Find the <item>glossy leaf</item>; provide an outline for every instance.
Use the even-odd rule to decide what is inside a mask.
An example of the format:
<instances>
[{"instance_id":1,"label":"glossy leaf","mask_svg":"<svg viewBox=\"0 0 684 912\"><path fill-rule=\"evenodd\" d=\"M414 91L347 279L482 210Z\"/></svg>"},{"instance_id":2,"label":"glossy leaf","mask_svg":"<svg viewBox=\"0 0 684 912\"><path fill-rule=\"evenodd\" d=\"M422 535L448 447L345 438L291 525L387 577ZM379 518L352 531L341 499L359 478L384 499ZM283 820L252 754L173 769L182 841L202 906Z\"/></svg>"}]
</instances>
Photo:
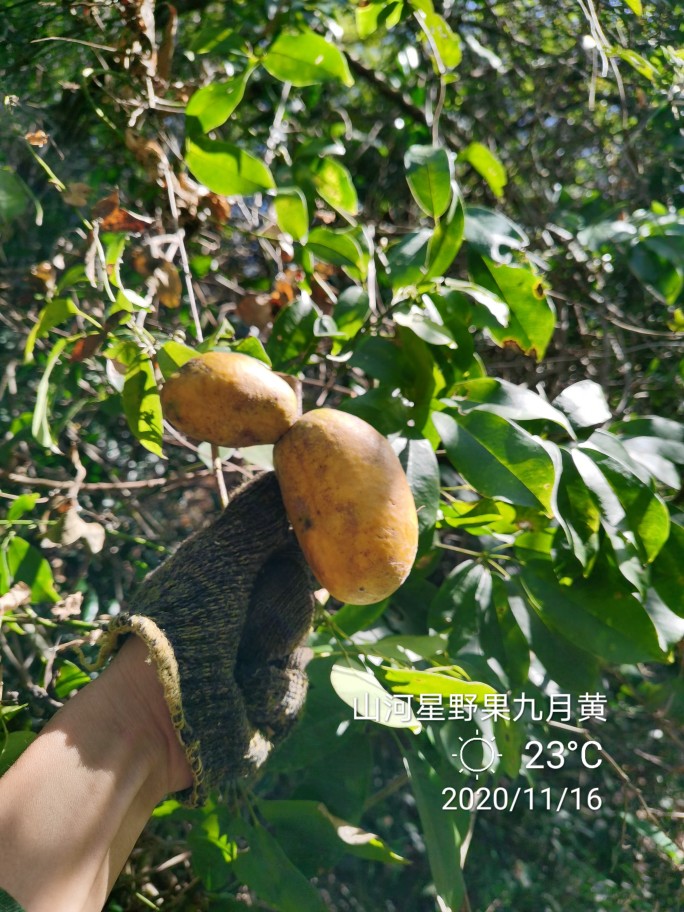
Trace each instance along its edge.
<instances>
[{"instance_id":1,"label":"glossy leaf","mask_svg":"<svg viewBox=\"0 0 684 912\"><path fill-rule=\"evenodd\" d=\"M325 157L312 160L309 165L309 174L318 195L337 211L351 215L358 214L358 198L351 174L343 164L335 159Z\"/></svg>"},{"instance_id":2,"label":"glossy leaf","mask_svg":"<svg viewBox=\"0 0 684 912\"><path fill-rule=\"evenodd\" d=\"M505 585L499 576L493 575L492 580L492 596L486 601L478 618L479 637L485 654L496 659L506 674L512 687L523 687L527 681L530 663L529 646L511 610Z\"/></svg>"},{"instance_id":3,"label":"glossy leaf","mask_svg":"<svg viewBox=\"0 0 684 912\"><path fill-rule=\"evenodd\" d=\"M171 340L163 345L157 354L157 362L162 375L165 380L176 371L184 364L191 359L198 356L198 352L182 343Z\"/></svg>"},{"instance_id":4,"label":"glossy leaf","mask_svg":"<svg viewBox=\"0 0 684 912\"><path fill-rule=\"evenodd\" d=\"M572 427L564 414L539 395L523 387L502 379L488 377L460 382L451 390L451 397L459 400L461 410L474 408L489 411L508 419L519 421L534 421L541 420L550 422L561 427L571 437L575 437Z\"/></svg>"},{"instance_id":5,"label":"glossy leaf","mask_svg":"<svg viewBox=\"0 0 684 912\"><path fill-rule=\"evenodd\" d=\"M497 263L488 258L471 258L471 272L474 279L505 301L509 308L509 320L506 329L491 328L492 336L500 345L513 340L527 354L541 360L551 339L555 325L555 310L546 297L542 280L529 269Z\"/></svg>"},{"instance_id":6,"label":"glossy leaf","mask_svg":"<svg viewBox=\"0 0 684 912\"><path fill-rule=\"evenodd\" d=\"M460 834L454 822L453 815L444 811L443 779L429 764L423 755L415 750L404 753L404 760L420 817L429 863L437 894L440 912L460 912L466 891L460 864Z\"/></svg>"},{"instance_id":7,"label":"glossy leaf","mask_svg":"<svg viewBox=\"0 0 684 912\"><path fill-rule=\"evenodd\" d=\"M66 345L73 340L66 338L60 338L55 343L50 353L42 376L38 384L32 422L32 433L38 443L42 446L48 448L53 448L54 444L48 421L48 407L51 375L59 360Z\"/></svg>"},{"instance_id":8,"label":"glossy leaf","mask_svg":"<svg viewBox=\"0 0 684 912\"><path fill-rule=\"evenodd\" d=\"M230 143L197 136L192 139L188 138L186 146L186 162L189 169L196 178L213 192L229 196L237 196L250 195L273 188L274 182L270 171L264 163L241 148Z\"/></svg>"},{"instance_id":9,"label":"glossy leaf","mask_svg":"<svg viewBox=\"0 0 684 912\"><path fill-rule=\"evenodd\" d=\"M498 692L493 687L483 682L469 680L459 676L448 674L448 669L440 666L434 671L419 671L403 668L394 668L386 670L385 676L395 693L416 695L427 694L438 694L444 696L452 694L458 694L472 696L476 704L483 704L485 696Z\"/></svg>"},{"instance_id":10,"label":"glossy leaf","mask_svg":"<svg viewBox=\"0 0 684 912\"><path fill-rule=\"evenodd\" d=\"M130 430L145 448L156 455L162 456L163 421L161 404L152 364L149 357L141 355L127 370L122 393L123 407Z\"/></svg>"},{"instance_id":11,"label":"glossy leaf","mask_svg":"<svg viewBox=\"0 0 684 912\"><path fill-rule=\"evenodd\" d=\"M286 368L292 361L306 358L308 352L315 344L313 332L317 314L315 309L308 296L297 299L289 305L280 311L273 325L272 331L266 346L266 351L276 369L281 370Z\"/></svg>"},{"instance_id":12,"label":"glossy leaf","mask_svg":"<svg viewBox=\"0 0 684 912\"><path fill-rule=\"evenodd\" d=\"M412 491L417 511L421 544L430 546L439 504L440 492L440 475L438 462L431 444L425 439L400 439L393 440L393 446L398 455Z\"/></svg>"},{"instance_id":13,"label":"glossy leaf","mask_svg":"<svg viewBox=\"0 0 684 912\"><path fill-rule=\"evenodd\" d=\"M6 773L9 768L35 739L37 735L30 731L14 731L6 734L0 741L0 777Z\"/></svg>"},{"instance_id":14,"label":"glossy leaf","mask_svg":"<svg viewBox=\"0 0 684 912\"><path fill-rule=\"evenodd\" d=\"M633 533L639 546L643 549L644 558L649 562L653 561L668 538L670 522L668 509L660 497L630 471L630 469L616 459L585 445L582 449L597 466L610 485L625 514L614 523L614 518L608 519L616 528Z\"/></svg>"},{"instance_id":15,"label":"glossy leaf","mask_svg":"<svg viewBox=\"0 0 684 912\"><path fill-rule=\"evenodd\" d=\"M391 728L406 728L416 733L420 731L422 725L416 719L411 710L404 702L393 700L392 696L375 677L371 672L360 668L337 664L332 669L330 679L331 686L343 702L355 710L355 714L359 715L364 713L377 723Z\"/></svg>"},{"instance_id":16,"label":"glossy leaf","mask_svg":"<svg viewBox=\"0 0 684 912\"><path fill-rule=\"evenodd\" d=\"M652 584L669 609L684 618L684 528L681 524L671 522L669 536L652 565Z\"/></svg>"},{"instance_id":17,"label":"glossy leaf","mask_svg":"<svg viewBox=\"0 0 684 912\"><path fill-rule=\"evenodd\" d=\"M468 162L480 175L487 183L491 190L497 198L501 198L505 187L508 181L506 170L498 157L485 146L478 142L472 142L459 155L458 160Z\"/></svg>"},{"instance_id":18,"label":"glossy leaf","mask_svg":"<svg viewBox=\"0 0 684 912\"><path fill-rule=\"evenodd\" d=\"M354 81L343 53L324 38L305 27L300 32L280 34L261 61L262 66L273 76L283 82L288 82L297 87L303 87L329 81L338 81L347 86L353 85Z\"/></svg>"},{"instance_id":19,"label":"glossy leaf","mask_svg":"<svg viewBox=\"0 0 684 912\"><path fill-rule=\"evenodd\" d=\"M435 70L440 73L443 69L451 70L459 66L462 58L462 54L460 38L451 28L444 18L426 5L419 8L415 14L420 18L425 30L429 33L429 37L426 41L432 54L436 54Z\"/></svg>"},{"instance_id":20,"label":"glossy leaf","mask_svg":"<svg viewBox=\"0 0 684 912\"><path fill-rule=\"evenodd\" d=\"M248 848L237 853L231 867L241 883L247 884L263 902L281 912L326 912L326 906L319 892L291 862L279 842L261 825L252 826L244 821L235 819L228 828L230 838L246 840Z\"/></svg>"},{"instance_id":21,"label":"glossy leaf","mask_svg":"<svg viewBox=\"0 0 684 912\"><path fill-rule=\"evenodd\" d=\"M560 586L549 563L536 562L523 569L521 579L534 607L543 621L581 648L587 650L606 662L621 663L660 660L664 658L653 623L638 600L624 590L616 591L612 580L594 573L590 579L577 581L571 586Z\"/></svg>"},{"instance_id":22,"label":"glossy leaf","mask_svg":"<svg viewBox=\"0 0 684 912\"><path fill-rule=\"evenodd\" d=\"M362 252L355 238L350 234L323 227L317 227L310 232L307 243L307 249L314 253L318 258L326 262L345 267L352 267L360 270L363 269L363 261Z\"/></svg>"},{"instance_id":23,"label":"glossy leaf","mask_svg":"<svg viewBox=\"0 0 684 912\"><path fill-rule=\"evenodd\" d=\"M571 455L566 450L562 450L562 469L557 492L557 508L558 520L566 535L573 554L584 569L589 569L599 547L599 533L601 514L596 497L584 482Z\"/></svg>"},{"instance_id":24,"label":"glossy leaf","mask_svg":"<svg viewBox=\"0 0 684 912\"><path fill-rule=\"evenodd\" d=\"M250 69L238 77L222 83L211 83L196 91L192 96L186 108L186 117L190 122L188 128L190 132L195 132L198 128L202 133L207 133L225 123L243 99L245 88L252 70Z\"/></svg>"},{"instance_id":25,"label":"glossy leaf","mask_svg":"<svg viewBox=\"0 0 684 912\"><path fill-rule=\"evenodd\" d=\"M380 27L391 28L400 21L404 7L404 3L397 0L372 0L372 2L356 6L355 13L357 31L360 39L364 39L375 33Z\"/></svg>"},{"instance_id":26,"label":"glossy leaf","mask_svg":"<svg viewBox=\"0 0 684 912\"><path fill-rule=\"evenodd\" d=\"M568 416L574 425L579 428L584 428L597 426L610 420L612 415L602 388L599 384L589 379L585 379L569 386L554 400L554 405Z\"/></svg>"},{"instance_id":27,"label":"glossy leaf","mask_svg":"<svg viewBox=\"0 0 684 912\"><path fill-rule=\"evenodd\" d=\"M427 277L426 262L429 242L432 235L430 231L426 229L421 230L407 234L402 240L392 246L388 252L388 272L393 290L403 287L418 284Z\"/></svg>"},{"instance_id":28,"label":"glossy leaf","mask_svg":"<svg viewBox=\"0 0 684 912\"><path fill-rule=\"evenodd\" d=\"M469 207L466 210L465 237L474 250L496 262L509 262L511 258L511 252L521 250L528 246L529 238L522 228L501 213L490 210L483 207Z\"/></svg>"},{"instance_id":29,"label":"glossy leaf","mask_svg":"<svg viewBox=\"0 0 684 912\"><path fill-rule=\"evenodd\" d=\"M475 410L457 419L442 412L433 414L433 421L445 445L450 462L474 489L483 495L526 506L540 508L550 514L552 510L552 498L555 474L553 461L541 442L518 426L497 415L484 411Z\"/></svg>"},{"instance_id":30,"label":"glossy leaf","mask_svg":"<svg viewBox=\"0 0 684 912\"><path fill-rule=\"evenodd\" d=\"M54 298L40 312L38 320L32 328L28 336L24 350L24 358L27 363L33 360L33 351L37 340L46 337L50 330L64 322L71 316L82 313L71 298Z\"/></svg>"},{"instance_id":31,"label":"glossy leaf","mask_svg":"<svg viewBox=\"0 0 684 912\"><path fill-rule=\"evenodd\" d=\"M427 258L427 277L435 277L444 275L448 270L461 247L464 238L465 216L465 210L458 186L453 180L451 185L452 193L451 202L447 213L436 224L428 245Z\"/></svg>"},{"instance_id":32,"label":"glossy leaf","mask_svg":"<svg viewBox=\"0 0 684 912\"><path fill-rule=\"evenodd\" d=\"M21 216L28 207L30 197L22 180L8 167L0 167L0 224L10 222Z\"/></svg>"},{"instance_id":33,"label":"glossy leaf","mask_svg":"<svg viewBox=\"0 0 684 912\"><path fill-rule=\"evenodd\" d=\"M309 228L309 219L307 203L303 193L298 187L284 189L279 188L274 201L274 207L277 222L280 229L291 236L295 240L305 244Z\"/></svg>"},{"instance_id":34,"label":"glossy leaf","mask_svg":"<svg viewBox=\"0 0 684 912\"><path fill-rule=\"evenodd\" d=\"M440 218L446 211L452 195L452 169L451 160L447 151L441 147L429 146L411 146L405 155L404 161L409 187L414 198L423 211L434 218Z\"/></svg>"},{"instance_id":35,"label":"glossy leaf","mask_svg":"<svg viewBox=\"0 0 684 912\"><path fill-rule=\"evenodd\" d=\"M431 628L442 629L447 625L451 628L450 648L453 652L477 630L477 618L479 613L484 611L491 598L492 585L490 571L482 564L466 559L456 567L443 582L429 607L428 617Z\"/></svg>"},{"instance_id":36,"label":"glossy leaf","mask_svg":"<svg viewBox=\"0 0 684 912\"><path fill-rule=\"evenodd\" d=\"M9 585L19 582L26 583L31 589L31 599L33 603L44 602L59 602L59 596L55 589L52 571L49 564L42 555L40 551L24 539L18 536L12 536L5 544L4 555L9 573Z\"/></svg>"}]
</instances>

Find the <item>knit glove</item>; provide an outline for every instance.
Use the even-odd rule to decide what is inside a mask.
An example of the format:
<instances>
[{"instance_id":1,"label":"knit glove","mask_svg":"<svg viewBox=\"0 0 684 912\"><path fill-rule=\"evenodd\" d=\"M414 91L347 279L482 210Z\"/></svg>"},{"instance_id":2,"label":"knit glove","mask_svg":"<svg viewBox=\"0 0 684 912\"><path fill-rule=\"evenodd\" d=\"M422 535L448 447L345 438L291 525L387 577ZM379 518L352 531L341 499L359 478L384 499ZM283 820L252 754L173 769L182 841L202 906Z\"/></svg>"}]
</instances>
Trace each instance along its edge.
<instances>
[{"instance_id":1,"label":"knit glove","mask_svg":"<svg viewBox=\"0 0 684 912\"><path fill-rule=\"evenodd\" d=\"M159 676L174 725L193 772L193 786L178 797L189 805L201 803L208 789L253 774L265 760L272 748L288 734L303 705L308 684L304 670L309 651L301 647L310 629L313 610L311 575L289 528L275 473L264 473L238 490L219 519L184 543L174 555L146 578L132 601L130 612L115 617L104 635L98 665L102 665L124 637L134 632L146 642Z\"/></svg>"}]
</instances>

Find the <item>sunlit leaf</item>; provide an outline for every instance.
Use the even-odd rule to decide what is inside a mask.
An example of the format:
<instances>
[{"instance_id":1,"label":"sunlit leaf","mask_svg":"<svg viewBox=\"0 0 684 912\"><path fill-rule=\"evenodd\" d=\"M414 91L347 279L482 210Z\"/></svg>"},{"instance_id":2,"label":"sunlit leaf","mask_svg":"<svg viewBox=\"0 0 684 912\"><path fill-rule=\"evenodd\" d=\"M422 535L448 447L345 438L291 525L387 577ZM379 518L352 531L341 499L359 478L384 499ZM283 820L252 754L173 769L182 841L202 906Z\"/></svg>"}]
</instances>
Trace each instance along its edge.
<instances>
[{"instance_id":1,"label":"sunlit leaf","mask_svg":"<svg viewBox=\"0 0 684 912\"><path fill-rule=\"evenodd\" d=\"M294 33L280 33L260 62L270 74L283 82L288 82L297 87L303 87L329 81L338 81L347 86L353 85L354 81L343 53L324 38L307 28Z\"/></svg>"}]
</instances>

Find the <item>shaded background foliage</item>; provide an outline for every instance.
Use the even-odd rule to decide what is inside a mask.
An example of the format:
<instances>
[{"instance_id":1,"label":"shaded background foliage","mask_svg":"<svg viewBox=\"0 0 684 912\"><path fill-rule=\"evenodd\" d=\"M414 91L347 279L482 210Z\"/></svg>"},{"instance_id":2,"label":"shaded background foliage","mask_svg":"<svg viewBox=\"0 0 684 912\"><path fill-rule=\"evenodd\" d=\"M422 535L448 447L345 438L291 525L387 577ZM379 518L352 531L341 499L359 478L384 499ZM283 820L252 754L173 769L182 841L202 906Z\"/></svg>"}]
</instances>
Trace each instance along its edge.
<instances>
[{"instance_id":1,"label":"shaded background foliage","mask_svg":"<svg viewBox=\"0 0 684 912\"><path fill-rule=\"evenodd\" d=\"M2 592L21 579L31 586L31 601L2 617L4 764L72 690L87 681L65 646L75 636L88 642L142 576L219 505L211 453L162 429L155 384L200 345L243 349L303 379L305 408L329 404L354 411L397 440L422 509L421 557L409 581L387 605L320 607L308 710L300 729L273 759L254 792L195 813L164 804L137 847L107 908L239 908L250 902L275 910L435 908L474 909L676 909L681 902L682 544L681 520L683 287L682 5L674 3L423 3L181 3L121 2L92 4L5 2L1 22L3 95L0 185L0 405L3 509ZM518 775L523 743L560 736L541 722L495 732L503 760L486 785L600 788L601 809L443 812L442 787L473 785L452 755L474 724L428 723L420 736L355 720L330 686L331 651L339 657L383 657L364 666L388 688L387 667L411 672L457 666L499 692L534 694L543 706L555 690L609 694L608 722L586 726L613 758L590 776L568 751L566 768ZM220 453L230 483L268 464L268 452ZM330 72L297 85L326 38ZM254 184L247 191L216 156L237 153ZM291 69L273 50L292 33L300 56ZM577 469L589 459L604 472L593 488ZM444 250L434 275L435 249L421 243L438 233ZM548 404L575 383L589 379L572 400ZM354 841L339 821L362 828ZM656 412L670 421L633 421ZM240 77L253 67L238 104ZM457 859L465 857L466 898Z\"/></svg>"}]
</instances>

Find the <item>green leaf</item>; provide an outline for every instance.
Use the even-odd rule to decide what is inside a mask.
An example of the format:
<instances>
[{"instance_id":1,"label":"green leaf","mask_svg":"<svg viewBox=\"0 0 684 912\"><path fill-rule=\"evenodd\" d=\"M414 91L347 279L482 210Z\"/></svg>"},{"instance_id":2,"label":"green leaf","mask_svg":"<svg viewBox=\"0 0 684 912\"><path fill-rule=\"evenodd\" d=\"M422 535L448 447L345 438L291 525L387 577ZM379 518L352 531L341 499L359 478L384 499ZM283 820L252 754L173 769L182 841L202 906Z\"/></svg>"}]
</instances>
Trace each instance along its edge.
<instances>
[{"instance_id":1,"label":"green leaf","mask_svg":"<svg viewBox=\"0 0 684 912\"><path fill-rule=\"evenodd\" d=\"M441 315L432 303L428 295L423 295L423 301L427 303L428 307L417 305L402 305L394 311L394 322L398 325L409 329L421 339L431 345L455 347L455 342L450 332L444 325Z\"/></svg>"},{"instance_id":2,"label":"green leaf","mask_svg":"<svg viewBox=\"0 0 684 912\"><path fill-rule=\"evenodd\" d=\"M333 313L333 317L338 330L346 340L352 339L364 325L370 315L370 304L368 294L362 288L355 286L349 286L339 295Z\"/></svg>"},{"instance_id":3,"label":"green leaf","mask_svg":"<svg viewBox=\"0 0 684 912\"><path fill-rule=\"evenodd\" d=\"M419 814L429 862L441 912L460 912L465 894L465 885L460 865L460 854L461 838L451 813L444 811L445 798L442 791L444 784L442 779L430 765L422 754L416 751L405 751L404 760Z\"/></svg>"},{"instance_id":4,"label":"green leaf","mask_svg":"<svg viewBox=\"0 0 684 912\"><path fill-rule=\"evenodd\" d=\"M358 198L351 174L345 166L335 159L322 157L309 161L309 175L319 196L337 211L345 214L354 215L358 213Z\"/></svg>"},{"instance_id":5,"label":"green leaf","mask_svg":"<svg viewBox=\"0 0 684 912\"><path fill-rule=\"evenodd\" d=\"M148 356L141 355L126 371L122 395L124 410L130 430L145 448L156 455L163 457L162 443L163 435L163 418L159 394L151 361Z\"/></svg>"},{"instance_id":6,"label":"green leaf","mask_svg":"<svg viewBox=\"0 0 684 912\"><path fill-rule=\"evenodd\" d=\"M393 864L406 864L405 860L391 850L381 838L333 815L321 802L308 800L271 800L258 802L259 813L267 822L294 865L308 876L315 876L320 870L332 867L345 853L370 860Z\"/></svg>"},{"instance_id":7,"label":"green leaf","mask_svg":"<svg viewBox=\"0 0 684 912\"><path fill-rule=\"evenodd\" d=\"M357 715L364 714L379 724L392 728L405 728L417 733L421 730L421 724L417 721L410 708L402 701L394 701L392 695L382 685L371 672L362 668L337 664L331 669L330 682L332 687L341 700L353 709Z\"/></svg>"},{"instance_id":8,"label":"green leaf","mask_svg":"<svg viewBox=\"0 0 684 912\"><path fill-rule=\"evenodd\" d=\"M317 315L317 311L308 296L297 299L279 312L274 322L271 334L266 345L266 350L276 370L284 370L294 361L305 361L316 342L313 332Z\"/></svg>"},{"instance_id":9,"label":"green leaf","mask_svg":"<svg viewBox=\"0 0 684 912\"><path fill-rule=\"evenodd\" d=\"M225 123L235 110L243 98L246 85L253 69L249 69L241 75L224 83L212 83L201 88L193 94L186 108L186 117L192 122L188 124L188 131L195 134L198 128L202 133L207 133Z\"/></svg>"},{"instance_id":10,"label":"green leaf","mask_svg":"<svg viewBox=\"0 0 684 912\"><path fill-rule=\"evenodd\" d=\"M452 653L476 631L478 614L483 611L490 601L492 588L491 574L485 566L470 559L459 564L443 582L430 605L428 616L430 626L439 630L448 625L451 629L449 649Z\"/></svg>"},{"instance_id":11,"label":"green leaf","mask_svg":"<svg viewBox=\"0 0 684 912\"><path fill-rule=\"evenodd\" d=\"M359 37L362 41L383 26L389 30L400 21L404 8L404 4L398 0L373 0L363 6L357 5L355 11L356 26Z\"/></svg>"},{"instance_id":12,"label":"green leaf","mask_svg":"<svg viewBox=\"0 0 684 912\"><path fill-rule=\"evenodd\" d=\"M599 547L599 533L601 514L595 497L582 478L571 455L565 449L561 449L562 467L557 494L557 515L558 521L566 535L573 554L585 570L590 570Z\"/></svg>"},{"instance_id":13,"label":"green leaf","mask_svg":"<svg viewBox=\"0 0 684 912\"><path fill-rule=\"evenodd\" d=\"M364 271L363 257L361 249L353 235L323 227L317 227L310 232L306 248L321 260L335 265L351 267Z\"/></svg>"},{"instance_id":14,"label":"green leaf","mask_svg":"<svg viewBox=\"0 0 684 912\"><path fill-rule=\"evenodd\" d=\"M23 215L30 201L30 196L23 181L8 167L0 167L0 223L8 223Z\"/></svg>"},{"instance_id":15,"label":"green leaf","mask_svg":"<svg viewBox=\"0 0 684 912\"><path fill-rule=\"evenodd\" d=\"M428 247L432 234L427 228L414 232L410 232L399 242L391 246L387 254L388 266L388 273L393 290L404 287L418 284L427 277L426 262Z\"/></svg>"},{"instance_id":16,"label":"green leaf","mask_svg":"<svg viewBox=\"0 0 684 912\"><path fill-rule=\"evenodd\" d=\"M232 868L239 881L254 890L260 900L281 912L326 912L326 905L318 892L288 858L279 842L261 825L253 826L235 817L228 827L228 835L232 840L242 839L247 841L249 849L238 852L232 864Z\"/></svg>"},{"instance_id":17,"label":"green leaf","mask_svg":"<svg viewBox=\"0 0 684 912\"><path fill-rule=\"evenodd\" d=\"M9 768L19 757L33 741L37 737L35 733L28 731L17 731L8 733L2 742L2 746L0 750L0 777L6 773Z\"/></svg>"},{"instance_id":18,"label":"green leaf","mask_svg":"<svg viewBox=\"0 0 684 912\"><path fill-rule=\"evenodd\" d=\"M471 273L475 281L484 286L506 302L510 311L508 326L504 329L490 328L491 335L501 345L510 340L516 342L525 353L534 356L538 361L543 358L555 327L555 310L546 297L542 280L529 269L498 264L488 258L471 257Z\"/></svg>"},{"instance_id":19,"label":"green leaf","mask_svg":"<svg viewBox=\"0 0 684 912\"><path fill-rule=\"evenodd\" d=\"M268 167L261 161L237 146L226 142L212 140L197 136L192 139L188 138L186 146L186 164L195 177L211 191L228 196L239 196L250 195L274 188L274 180Z\"/></svg>"},{"instance_id":20,"label":"green leaf","mask_svg":"<svg viewBox=\"0 0 684 912\"><path fill-rule=\"evenodd\" d=\"M675 265L668 259L659 255L643 241L629 249L628 264L632 272L655 297L663 303L671 306L676 303L684 287L684 269Z\"/></svg>"},{"instance_id":21,"label":"green leaf","mask_svg":"<svg viewBox=\"0 0 684 912\"><path fill-rule=\"evenodd\" d=\"M672 521L668 538L652 565L652 585L670 610L684 618L684 526Z\"/></svg>"},{"instance_id":22,"label":"green leaf","mask_svg":"<svg viewBox=\"0 0 684 912\"><path fill-rule=\"evenodd\" d=\"M446 448L448 457L454 467L474 489L483 495L528 507L541 508L550 515L552 511L552 501L555 473L553 461L541 442L516 425L499 416L485 411L474 410L456 419L442 412L433 413L432 419Z\"/></svg>"},{"instance_id":23,"label":"green leaf","mask_svg":"<svg viewBox=\"0 0 684 912\"><path fill-rule=\"evenodd\" d=\"M530 663L529 649L525 638L511 610L505 585L496 574L492 579L492 596L484 605L478 617L480 641L486 655L497 660L508 677L511 687L523 687L527 682Z\"/></svg>"},{"instance_id":24,"label":"green leaf","mask_svg":"<svg viewBox=\"0 0 684 912\"><path fill-rule=\"evenodd\" d=\"M500 160L485 146L478 142L472 142L459 155L457 160L468 162L483 178L497 198L501 198L505 187L508 181L506 171Z\"/></svg>"},{"instance_id":25,"label":"green leaf","mask_svg":"<svg viewBox=\"0 0 684 912\"><path fill-rule=\"evenodd\" d=\"M424 212L434 218L438 218L446 212L452 193L452 163L447 151L441 147L413 145L409 148L404 157L404 164L410 190L417 203Z\"/></svg>"},{"instance_id":26,"label":"green leaf","mask_svg":"<svg viewBox=\"0 0 684 912\"><path fill-rule=\"evenodd\" d=\"M384 613L389 602L385 600L371 605L360 605L345 604L334 616L334 624L345 636L350 637L357 632L368 627Z\"/></svg>"},{"instance_id":27,"label":"green leaf","mask_svg":"<svg viewBox=\"0 0 684 912\"><path fill-rule=\"evenodd\" d=\"M458 400L461 411L476 408L492 412L510 420L523 421L531 421L544 420L560 426L571 438L575 436L571 425L563 413L554 407L539 395L525 388L501 379L488 377L459 382L451 391L451 397Z\"/></svg>"},{"instance_id":28,"label":"green leaf","mask_svg":"<svg viewBox=\"0 0 684 912\"><path fill-rule=\"evenodd\" d=\"M74 663L66 660L61 666L54 683L54 688L56 696L62 700L69 696L73 691L77 690L90 683L91 677Z\"/></svg>"},{"instance_id":29,"label":"green leaf","mask_svg":"<svg viewBox=\"0 0 684 912\"><path fill-rule=\"evenodd\" d=\"M175 373L180 367L188 361L198 356L198 352L182 343L171 340L163 345L157 354L157 363L164 379L167 380L171 374Z\"/></svg>"},{"instance_id":30,"label":"green leaf","mask_svg":"<svg viewBox=\"0 0 684 912\"><path fill-rule=\"evenodd\" d=\"M37 492L18 496L12 502L6 515L6 520L9 522L22 518L24 514L33 510L40 496Z\"/></svg>"},{"instance_id":31,"label":"green leaf","mask_svg":"<svg viewBox=\"0 0 684 912\"><path fill-rule=\"evenodd\" d=\"M506 582L509 605L516 622L530 645L532 650L553 680L562 688L574 693L599 690L601 681L599 673L600 668L598 660L585 649L576 646L542 620L535 610L523 596L518 576Z\"/></svg>"},{"instance_id":32,"label":"green leaf","mask_svg":"<svg viewBox=\"0 0 684 912\"><path fill-rule=\"evenodd\" d=\"M230 350L248 355L261 361L269 367L271 367L272 363L260 339L253 336L248 336L230 344Z\"/></svg>"},{"instance_id":33,"label":"green leaf","mask_svg":"<svg viewBox=\"0 0 684 912\"><path fill-rule=\"evenodd\" d=\"M451 183L451 203L445 217L437 222L434 229L428 245L427 258L427 277L431 278L444 275L451 265L463 242L465 222L465 210L458 186L455 181Z\"/></svg>"},{"instance_id":34,"label":"green leaf","mask_svg":"<svg viewBox=\"0 0 684 912\"><path fill-rule=\"evenodd\" d=\"M602 388L599 384L589 379L585 379L569 386L553 400L556 407L566 414L575 426L581 428L593 427L602 424L611 419L612 415Z\"/></svg>"},{"instance_id":35,"label":"green leaf","mask_svg":"<svg viewBox=\"0 0 684 912\"><path fill-rule=\"evenodd\" d=\"M330 81L339 81L348 87L353 85L354 81L343 53L332 44L309 29L305 28L298 32L279 35L261 61L264 68L273 76L283 82L288 82L297 87L303 87Z\"/></svg>"},{"instance_id":36,"label":"green leaf","mask_svg":"<svg viewBox=\"0 0 684 912\"><path fill-rule=\"evenodd\" d=\"M431 545L440 497L440 476L438 462L431 444L426 439L408 439L398 438L393 441L393 447L397 453L412 491L417 511L419 524L419 538L422 549Z\"/></svg>"},{"instance_id":37,"label":"green leaf","mask_svg":"<svg viewBox=\"0 0 684 912\"><path fill-rule=\"evenodd\" d=\"M496 212L482 207L470 207L466 208L465 236L472 249L496 262L509 262L512 251L518 251L528 246L529 238L520 226L513 222L500 212Z\"/></svg>"},{"instance_id":38,"label":"green leaf","mask_svg":"<svg viewBox=\"0 0 684 912\"><path fill-rule=\"evenodd\" d=\"M28 335L24 351L24 362L29 362L33 360L33 352L37 339L46 337L51 329L66 321L70 316L82 313L71 298L56 298L51 301L41 310L38 320L34 325Z\"/></svg>"},{"instance_id":39,"label":"green leaf","mask_svg":"<svg viewBox=\"0 0 684 912\"><path fill-rule=\"evenodd\" d=\"M5 551L5 556L11 584L23 582L31 587L31 602L59 602L59 596L54 587L53 575L49 564L38 550L28 542L19 536L12 536L6 544Z\"/></svg>"},{"instance_id":40,"label":"green leaf","mask_svg":"<svg viewBox=\"0 0 684 912\"><path fill-rule=\"evenodd\" d=\"M57 340L50 353L42 376L37 388L32 423L32 433L37 442L42 446L51 449L55 447L48 420L48 409L50 386L50 377L66 345L73 341L71 338L62 338Z\"/></svg>"},{"instance_id":41,"label":"green leaf","mask_svg":"<svg viewBox=\"0 0 684 912\"><path fill-rule=\"evenodd\" d=\"M590 442L582 446L582 450L598 467L611 486L624 512L616 524L613 515L607 520L619 530L633 533L646 561L652 562L668 538L670 522L668 509L662 499L642 481L634 475L630 468L614 458L592 448ZM591 487L590 482L585 478L586 483Z\"/></svg>"},{"instance_id":42,"label":"green leaf","mask_svg":"<svg viewBox=\"0 0 684 912\"><path fill-rule=\"evenodd\" d=\"M426 42L430 48L431 53L438 55L439 60L435 62L435 69L438 74L442 69L451 70L457 68L461 61L462 55L460 38L450 27L444 18L430 9L418 9L416 14L421 20L424 27L430 34L430 40Z\"/></svg>"},{"instance_id":43,"label":"green leaf","mask_svg":"<svg viewBox=\"0 0 684 912\"><path fill-rule=\"evenodd\" d=\"M456 675L448 673L449 667L439 666L435 671L419 671L403 668L393 668L385 670L385 677L391 684L393 692L416 695L427 694L438 694L444 696L452 694L461 694L474 697L474 702L479 705L483 703L486 695L498 693L495 689L484 682L472 681Z\"/></svg>"},{"instance_id":44,"label":"green leaf","mask_svg":"<svg viewBox=\"0 0 684 912\"><path fill-rule=\"evenodd\" d=\"M612 579L605 574L592 574L591 579L575 581L572 586L559 585L549 562L534 562L523 569L521 579L535 609L543 621L579 647L610 663L629 663L653 660L661 661L664 657L653 623L639 601L625 590L617 589Z\"/></svg>"},{"instance_id":45,"label":"green leaf","mask_svg":"<svg viewBox=\"0 0 684 912\"><path fill-rule=\"evenodd\" d=\"M274 201L274 206L276 218L280 230L288 234L296 241L306 243L309 227L309 219L307 203L304 195L298 187L279 188Z\"/></svg>"},{"instance_id":46,"label":"green leaf","mask_svg":"<svg viewBox=\"0 0 684 912\"><path fill-rule=\"evenodd\" d=\"M627 6L638 16L642 16L643 12L643 6L641 0L624 0Z\"/></svg>"}]
</instances>

